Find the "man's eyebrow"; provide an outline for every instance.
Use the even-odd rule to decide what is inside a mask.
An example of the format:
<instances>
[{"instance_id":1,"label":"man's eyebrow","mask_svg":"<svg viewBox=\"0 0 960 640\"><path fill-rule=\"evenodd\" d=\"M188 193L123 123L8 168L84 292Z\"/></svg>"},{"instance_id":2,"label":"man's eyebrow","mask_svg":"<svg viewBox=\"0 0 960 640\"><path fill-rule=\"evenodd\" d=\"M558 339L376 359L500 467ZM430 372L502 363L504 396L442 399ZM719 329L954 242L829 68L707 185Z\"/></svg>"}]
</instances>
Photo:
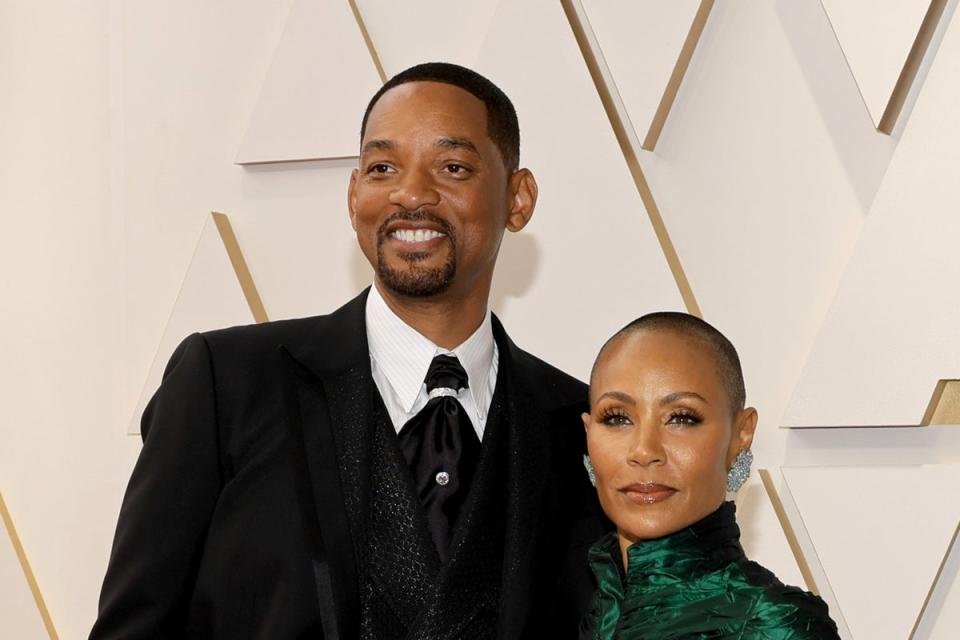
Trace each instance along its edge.
<instances>
[{"instance_id":1,"label":"man's eyebrow","mask_svg":"<svg viewBox=\"0 0 960 640\"><path fill-rule=\"evenodd\" d=\"M394 149L395 145L392 141L384 139L372 139L365 143L362 148L361 153L364 153L375 150L380 150L385 151Z\"/></svg>"},{"instance_id":2,"label":"man's eyebrow","mask_svg":"<svg viewBox=\"0 0 960 640\"><path fill-rule=\"evenodd\" d=\"M472 152L477 155L481 154L474 143L468 139L464 138L448 137L438 138L434 143L434 146L451 149L465 149Z\"/></svg>"},{"instance_id":3,"label":"man's eyebrow","mask_svg":"<svg viewBox=\"0 0 960 640\"><path fill-rule=\"evenodd\" d=\"M705 398L696 392L688 391L680 391L678 392L670 393L662 398L659 403L662 406L668 405L678 400L689 398L693 398L698 399L707 404L709 404Z\"/></svg>"},{"instance_id":4,"label":"man's eyebrow","mask_svg":"<svg viewBox=\"0 0 960 640\"><path fill-rule=\"evenodd\" d=\"M633 397L621 391L608 391L599 396L598 401L605 398L609 398L620 401L627 404L635 405L636 403Z\"/></svg>"}]
</instances>

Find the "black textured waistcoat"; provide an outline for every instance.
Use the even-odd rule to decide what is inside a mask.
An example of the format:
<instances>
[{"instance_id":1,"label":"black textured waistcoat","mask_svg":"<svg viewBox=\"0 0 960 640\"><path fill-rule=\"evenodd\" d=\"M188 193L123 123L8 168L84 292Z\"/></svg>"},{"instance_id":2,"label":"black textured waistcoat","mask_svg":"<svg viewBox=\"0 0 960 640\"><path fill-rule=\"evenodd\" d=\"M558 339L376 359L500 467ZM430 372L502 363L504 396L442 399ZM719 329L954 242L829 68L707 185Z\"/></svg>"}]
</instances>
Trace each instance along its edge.
<instances>
[{"instance_id":1,"label":"black textured waistcoat","mask_svg":"<svg viewBox=\"0 0 960 640\"><path fill-rule=\"evenodd\" d=\"M491 404L482 445L480 461L465 505L453 535L447 564L441 566L417 497L412 475L400 451L395 430L378 393L374 393L373 410L374 431L371 446L372 464L365 550L361 555L365 565L361 580L361 637L367 640L397 639L492 638L496 636L499 601L502 578L506 512L506 451L504 445L507 425L505 387L498 384Z\"/></svg>"}]
</instances>

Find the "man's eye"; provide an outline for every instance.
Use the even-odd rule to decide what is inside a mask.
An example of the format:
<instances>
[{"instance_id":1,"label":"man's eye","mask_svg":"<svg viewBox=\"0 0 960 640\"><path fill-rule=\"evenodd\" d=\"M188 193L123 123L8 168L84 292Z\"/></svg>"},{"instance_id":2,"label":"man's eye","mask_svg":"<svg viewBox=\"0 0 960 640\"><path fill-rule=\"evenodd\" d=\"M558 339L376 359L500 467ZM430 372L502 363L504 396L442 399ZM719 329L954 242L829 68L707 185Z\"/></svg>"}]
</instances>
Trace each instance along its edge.
<instances>
[{"instance_id":1,"label":"man's eye","mask_svg":"<svg viewBox=\"0 0 960 640\"><path fill-rule=\"evenodd\" d=\"M368 173L380 174L384 174L389 172L392 170L390 166L384 163L374 163L368 167Z\"/></svg>"},{"instance_id":2,"label":"man's eye","mask_svg":"<svg viewBox=\"0 0 960 640\"><path fill-rule=\"evenodd\" d=\"M464 175L469 172L469 168L463 165L455 163L449 163L445 166L445 170L449 173L457 175Z\"/></svg>"}]
</instances>

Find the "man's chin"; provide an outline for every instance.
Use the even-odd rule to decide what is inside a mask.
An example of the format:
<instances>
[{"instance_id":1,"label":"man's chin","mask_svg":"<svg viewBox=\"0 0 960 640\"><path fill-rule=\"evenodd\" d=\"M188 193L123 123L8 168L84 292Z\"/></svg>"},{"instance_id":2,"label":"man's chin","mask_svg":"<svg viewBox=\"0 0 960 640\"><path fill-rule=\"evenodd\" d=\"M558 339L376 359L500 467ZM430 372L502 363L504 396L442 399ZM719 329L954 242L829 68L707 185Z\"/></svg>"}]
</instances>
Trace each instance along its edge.
<instances>
[{"instance_id":1,"label":"man's chin","mask_svg":"<svg viewBox=\"0 0 960 640\"><path fill-rule=\"evenodd\" d=\"M453 271L441 267L432 269L420 267L410 268L399 270L382 265L378 270L378 279L381 285L392 293L405 297L420 298L428 298L440 295L448 290L453 280Z\"/></svg>"}]
</instances>

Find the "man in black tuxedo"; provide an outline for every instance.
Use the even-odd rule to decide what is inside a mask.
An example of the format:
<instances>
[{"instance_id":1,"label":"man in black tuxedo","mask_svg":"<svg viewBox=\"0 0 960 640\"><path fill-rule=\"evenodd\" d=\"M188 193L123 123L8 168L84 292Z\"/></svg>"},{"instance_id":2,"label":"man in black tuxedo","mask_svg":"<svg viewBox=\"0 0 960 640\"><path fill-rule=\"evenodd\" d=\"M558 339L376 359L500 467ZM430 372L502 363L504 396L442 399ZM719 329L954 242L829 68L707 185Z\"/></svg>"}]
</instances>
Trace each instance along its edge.
<instances>
[{"instance_id":1,"label":"man in black tuxedo","mask_svg":"<svg viewBox=\"0 0 960 640\"><path fill-rule=\"evenodd\" d=\"M573 637L592 590L585 552L607 527L583 467L584 438L579 416L586 406L586 386L516 347L486 305L503 230L520 231L531 218L538 193L533 174L518 167L519 133L515 112L508 98L484 77L452 64L433 63L414 67L391 79L372 99L362 122L360 166L351 175L348 198L351 218L360 246L376 272L374 285L331 315L193 334L178 347L142 420L144 444L123 502L92 640L143 638L482 638Z\"/></svg>"}]
</instances>

